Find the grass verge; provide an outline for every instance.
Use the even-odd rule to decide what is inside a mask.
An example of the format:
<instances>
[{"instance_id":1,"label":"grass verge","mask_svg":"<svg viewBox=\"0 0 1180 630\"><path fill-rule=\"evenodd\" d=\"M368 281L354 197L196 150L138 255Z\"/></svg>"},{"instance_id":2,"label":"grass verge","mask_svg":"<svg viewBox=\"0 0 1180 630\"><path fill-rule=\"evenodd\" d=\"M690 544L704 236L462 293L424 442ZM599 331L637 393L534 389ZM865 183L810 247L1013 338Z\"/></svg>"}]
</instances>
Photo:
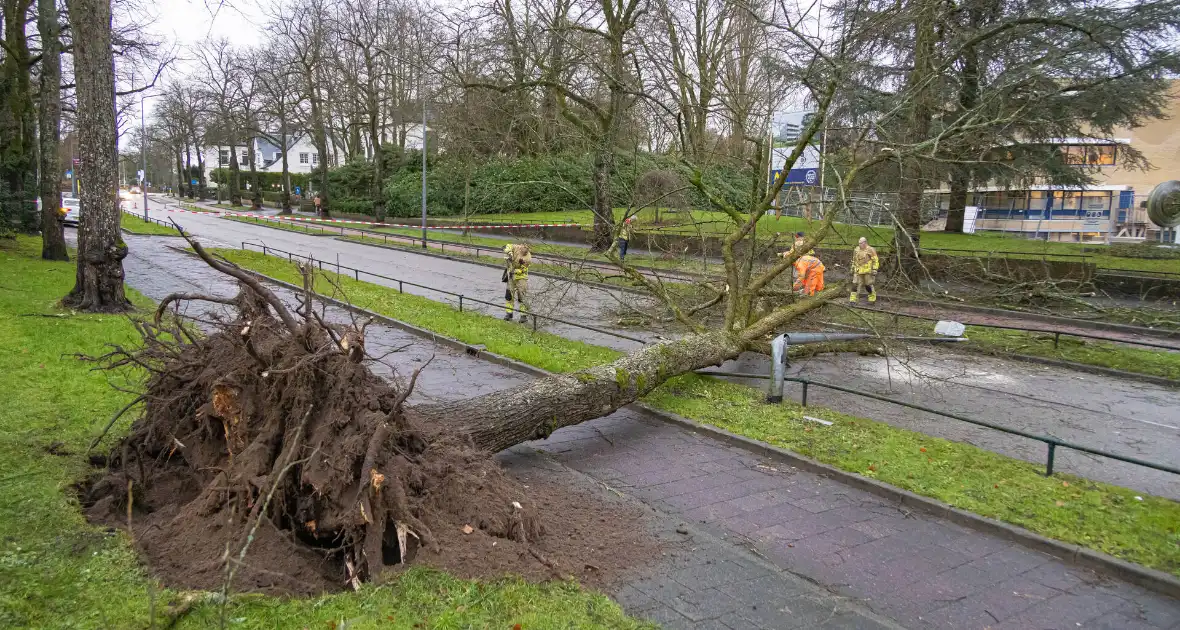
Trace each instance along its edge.
<instances>
[{"instance_id":1,"label":"grass verge","mask_svg":"<svg viewBox=\"0 0 1180 630\"><path fill-rule=\"evenodd\" d=\"M1167 378L1180 381L1180 352L1142 348L1126 345L1063 335L1055 346L1053 333L1026 332L968 325L964 334L970 341L964 344L951 344L950 350L964 350L999 356L1017 354L1041 357ZM933 325L929 320L898 315L896 325L891 315L859 310L842 312L831 317L839 322L863 328L869 323L880 334L928 335Z\"/></svg>"},{"instance_id":2,"label":"grass verge","mask_svg":"<svg viewBox=\"0 0 1180 630\"><path fill-rule=\"evenodd\" d=\"M125 535L87 525L68 488L90 470L82 454L97 431L130 397L111 388L108 374L90 371L90 366L73 358L73 352L99 354L107 343L134 343L135 333L125 317L78 314L60 310L55 304L74 285L74 265L40 260L40 239L0 240L0 372L7 375L5 404L0 406L0 564L0 628L217 628L219 606L200 603L173 626L167 610L182 594L160 588L143 571ZM353 628L513 628L641 628L605 596L588 593L571 583L528 584L514 579L486 582L462 580L420 567L382 585L365 585L360 591L305 599L282 599L250 595L234 597L227 610L231 628L255 629L348 627ZM131 290L127 291L140 308L151 309L149 301ZM127 431L130 414L112 432L116 435ZM54 443L57 456L46 451ZM154 619L150 593L154 593Z\"/></svg>"},{"instance_id":3,"label":"grass verge","mask_svg":"<svg viewBox=\"0 0 1180 630\"><path fill-rule=\"evenodd\" d=\"M120 226L129 232L139 235L158 235L179 236L175 229L146 221L135 215L122 211L120 221Z\"/></svg>"},{"instance_id":4,"label":"grass verge","mask_svg":"<svg viewBox=\"0 0 1180 630\"><path fill-rule=\"evenodd\" d=\"M664 410L800 453L851 472L859 474L1060 540L1089 548L1180 576L1180 503L1148 495L1139 500L1135 491L1070 475L1041 476L1041 467L965 444L936 438L883 423L808 407L806 413L833 421L828 428L802 420L804 409L792 402L771 406L764 404L760 390L690 374L676 377L651 394L645 402ZM489 351L555 372L572 372L617 358L618 352L542 332L536 334L518 325L470 312L461 313L442 303L331 273L355 305L473 344L484 344ZM288 282L299 282L299 274L290 262L253 252L221 250L222 255L242 266Z\"/></svg>"},{"instance_id":5,"label":"grass verge","mask_svg":"<svg viewBox=\"0 0 1180 630\"><path fill-rule=\"evenodd\" d=\"M177 203L180 208L191 212L207 213L211 213L215 214L219 212L218 210L214 210L206 207L184 202Z\"/></svg>"}]
</instances>

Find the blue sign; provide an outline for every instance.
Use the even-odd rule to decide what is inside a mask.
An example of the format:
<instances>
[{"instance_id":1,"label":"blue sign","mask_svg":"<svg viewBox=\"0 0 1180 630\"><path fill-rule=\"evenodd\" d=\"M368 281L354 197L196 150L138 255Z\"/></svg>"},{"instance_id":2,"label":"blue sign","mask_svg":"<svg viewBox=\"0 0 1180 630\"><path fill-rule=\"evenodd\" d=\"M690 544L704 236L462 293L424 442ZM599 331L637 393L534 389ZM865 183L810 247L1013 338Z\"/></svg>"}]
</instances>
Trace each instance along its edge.
<instances>
[{"instance_id":1,"label":"blue sign","mask_svg":"<svg viewBox=\"0 0 1180 630\"><path fill-rule=\"evenodd\" d=\"M194 179L191 180L191 185L198 185L199 181L200 180Z\"/></svg>"},{"instance_id":2,"label":"blue sign","mask_svg":"<svg viewBox=\"0 0 1180 630\"><path fill-rule=\"evenodd\" d=\"M296 195L300 195L301 193L301 189L299 186L295 186L297 187L294 187L294 194Z\"/></svg>"},{"instance_id":3,"label":"blue sign","mask_svg":"<svg viewBox=\"0 0 1180 630\"><path fill-rule=\"evenodd\" d=\"M794 185L815 186L819 184L818 169L814 168L798 168L788 170L786 185ZM782 170L774 170L772 183L778 180L782 175Z\"/></svg>"}]
</instances>

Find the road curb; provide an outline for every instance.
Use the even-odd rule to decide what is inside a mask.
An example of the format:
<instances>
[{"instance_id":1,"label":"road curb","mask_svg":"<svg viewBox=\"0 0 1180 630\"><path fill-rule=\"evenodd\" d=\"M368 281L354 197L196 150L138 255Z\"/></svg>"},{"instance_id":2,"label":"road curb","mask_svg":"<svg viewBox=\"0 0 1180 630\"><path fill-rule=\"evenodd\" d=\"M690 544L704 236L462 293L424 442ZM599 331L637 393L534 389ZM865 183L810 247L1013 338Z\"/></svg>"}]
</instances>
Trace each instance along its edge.
<instances>
[{"instance_id":1,"label":"road curb","mask_svg":"<svg viewBox=\"0 0 1180 630\"><path fill-rule=\"evenodd\" d=\"M758 455L785 462L813 473L825 476L881 497L982 533L994 535L1055 557L1068 563L1104 573L1173 598L1180 599L1180 578L1096 551L1048 538L1019 527L957 508L945 503L853 473L842 470L788 450L732 433L723 429L691 420L670 412L654 409L641 401L628 405L649 418L705 434ZM361 314L445 346L464 351L468 355L533 376L554 376L551 372L490 352L485 349L316 293L317 298L357 314ZM250 270L242 269L254 277L301 293L304 288Z\"/></svg>"}]
</instances>

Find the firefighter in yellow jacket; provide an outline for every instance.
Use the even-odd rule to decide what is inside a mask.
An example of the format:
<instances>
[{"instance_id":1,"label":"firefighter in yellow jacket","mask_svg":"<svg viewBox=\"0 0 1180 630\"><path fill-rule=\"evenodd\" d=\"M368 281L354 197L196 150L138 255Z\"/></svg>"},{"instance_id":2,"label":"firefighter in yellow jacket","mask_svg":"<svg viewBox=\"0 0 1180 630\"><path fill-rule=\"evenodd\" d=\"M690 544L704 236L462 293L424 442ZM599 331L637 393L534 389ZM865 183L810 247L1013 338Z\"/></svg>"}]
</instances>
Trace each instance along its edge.
<instances>
[{"instance_id":1,"label":"firefighter in yellow jacket","mask_svg":"<svg viewBox=\"0 0 1180 630\"><path fill-rule=\"evenodd\" d=\"M504 274L504 279L507 283L507 288L505 293L506 307L505 320L512 321L514 314L514 301L520 313L519 321L523 323L527 321L527 313L531 310L528 301L528 270L531 263L531 255L528 244L510 244L505 246L504 251L506 262Z\"/></svg>"},{"instance_id":2,"label":"firefighter in yellow jacket","mask_svg":"<svg viewBox=\"0 0 1180 630\"><path fill-rule=\"evenodd\" d=\"M875 302L877 298L874 288L874 281L879 269L879 260L875 249L868 245L867 238L861 237L852 255L851 268L855 285L850 297L850 302L857 302L862 288L867 288L868 302Z\"/></svg>"}]
</instances>

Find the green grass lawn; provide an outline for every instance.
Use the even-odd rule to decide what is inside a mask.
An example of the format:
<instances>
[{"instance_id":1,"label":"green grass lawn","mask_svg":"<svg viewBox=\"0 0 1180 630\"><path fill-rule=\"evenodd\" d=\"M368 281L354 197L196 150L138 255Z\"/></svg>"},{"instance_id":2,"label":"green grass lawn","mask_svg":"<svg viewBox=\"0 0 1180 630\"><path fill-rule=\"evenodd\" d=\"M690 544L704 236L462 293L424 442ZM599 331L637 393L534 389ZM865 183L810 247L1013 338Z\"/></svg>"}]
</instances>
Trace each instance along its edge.
<instances>
[{"instance_id":1,"label":"green grass lawn","mask_svg":"<svg viewBox=\"0 0 1180 630\"><path fill-rule=\"evenodd\" d=\"M123 211L120 218L120 226L129 232L139 235L160 235L179 236L178 232L173 228L146 221L140 217Z\"/></svg>"},{"instance_id":2,"label":"green grass lawn","mask_svg":"<svg viewBox=\"0 0 1180 630\"><path fill-rule=\"evenodd\" d=\"M1000 329L978 326L967 326L964 336L971 340L965 344L952 344L949 349L960 349L1000 356L1018 354L1042 357L1162 377L1180 381L1180 353L1062 335L1055 348L1053 334ZM838 322L863 328L869 323L879 334L928 335L933 325L929 320L902 316L893 324L893 316L865 311L845 311L830 314L830 318Z\"/></svg>"},{"instance_id":3,"label":"green grass lawn","mask_svg":"<svg viewBox=\"0 0 1180 630\"><path fill-rule=\"evenodd\" d=\"M105 343L133 343L134 331L125 316L84 315L60 310L56 303L74 284L74 265L40 260L40 240L22 237L16 240L0 239L0 371L7 380L5 404L0 405L0 618L0 628L138 629L171 627L189 629L218 627L219 606L201 603L172 627L166 609L182 595L159 587L144 572L124 533L110 533L86 523L69 488L90 470L82 454L102 426L131 397L112 389L106 375L73 358L73 353L102 353ZM235 596L228 607L229 628L272 629L332 628L498 628L641 628L605 596L589 593L570 583L529 584L513 579L485 582L461 580L421 567L383 585L366 585L359 591L305 599L283 599L251 595ZM130 298L141 308L151 309L150 302L129 289ZM115 428L107 441L128 429L130 413ZM60 442L62 455L51 455L45 448ZM155 617L149 615L151 592L155 595Z\"/></svg>"},{"instance_id":4,"label":"green grass lawn","mask_svg":"<svg viewBox=\"0 0 1180 630\"><path fill-rule=\"evenodd\" d=\"M194 203L179 202L178 204L180 207L182 209L194 212L207 213L217 213L217 210L210 209L206 207L193 204Z\"/></svg>"},{"instance_id":5,"label":"green grass lawn","mask_svg":"<svg viewBox=\"0 0 1180 630\"><path fill-rule=\"evenodd\" d=\"M1091 548L1180 576L1180 503L1069 475L1043 476L1041 466L1006 457L968 444L935 438L882 423L795 404L765 405L760 390L695 375L682 375L671 380L646 398L647 404L756 439L787 448L851 471L1061 540ZM473 344L484 344L489 351L555 372L572 372L617 358L619 352L542 332L534 335L529 328L476 313L461 313L446 304L342 276L334 276L353 304ZM222 250L218 253L243 266L289 282L299 282L299 274L290 262L251 251ZM829 428L802 420L803 412L835 422Z\"/></svg>"}]
</instances>

